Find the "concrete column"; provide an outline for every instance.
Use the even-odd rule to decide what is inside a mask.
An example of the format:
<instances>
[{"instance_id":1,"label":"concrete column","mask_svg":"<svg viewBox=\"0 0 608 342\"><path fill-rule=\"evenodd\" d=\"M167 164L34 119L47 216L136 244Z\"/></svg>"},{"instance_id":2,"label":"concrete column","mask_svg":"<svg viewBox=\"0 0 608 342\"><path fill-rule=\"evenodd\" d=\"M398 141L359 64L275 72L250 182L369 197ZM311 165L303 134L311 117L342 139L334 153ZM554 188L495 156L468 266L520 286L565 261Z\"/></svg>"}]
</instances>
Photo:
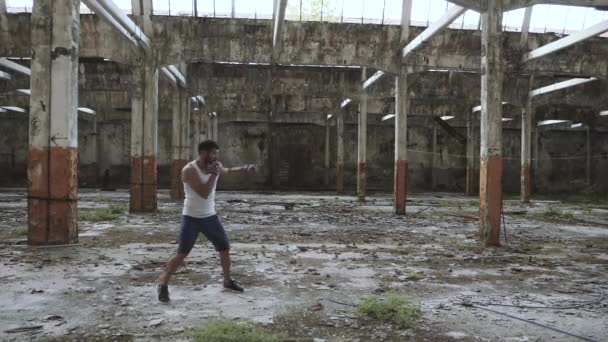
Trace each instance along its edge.
<instances>
[{"instance_id":1,"label":"concrete column","mask_svg":"<svg viewBox=\"0 0 608 342\"><path fill-rule=\"evenodd\" d=\"M6 4L6 0L0 0L0 41L8 41L8 20L6 16L7 10Z\"/></svg>"},{"instance_id":2,"label":"concrete column","mask_svg":"<svg viewBox=\"0 0 608 342\"><path fill-rule=\"evenodd\" d=\"M77 138L78 70L79 42L79 0L39 0L34 2L31 18L32 26L31 37L32 51L30 87L31 88L29 126L28 177L28 243L34 245L77 243L78 239L77 206L77 165L78 161Z\"/></svg>"},{"instance_id":3,"label":"concrete column","mask_svg":"<svg viewBox=\"0 0 608 342\"><path fill-rule=\"evenodd\" d=\"M591 185L592 184L591 177L591 150L592 152L591 140L590 129L588 125L586 128L586 154L587 152L586 159L586 181L587 185Z\"/></svg>"},{"instance_id":4,"label":"concrete column","mask_svg":"<svg viewBox=\"0 0 608 342\"><path fill-rule=\"evenodd\" d=\"M367 118L368 114L367 105L367 90L363 89L362 88L360 96L360 109L358 125L358 168L357 185L358 201L365 201L366 191L367 165L366 166L367 143ZM366 68L363 66L361 76L361 87L367 78L366 73Z\"/></svg>"},{"instance_id":5,"label":"concrete column","mask_svg":"<svg viewBox=\"0 0 608 342\"><path fill-rule=\"evenodd\" d=\"M532 125L534 113L533 98L528 96L525 109L522 110L521 125L521 187L520 194L521 202L526 203L530 202L531 190L531 157ZM534 76L530 76L528 89L531 90L533 86Z\"/></svg>"},{"instance_id":6,"label":"concrete column","mask_svg":"<svg viewBox=\"0 0 608 342\"><path fill-rule=\"evenodd\" d=\"M272 187L276 189L276 188L280 187L280 175L281 161L278 128L279 124L276 122L278 114L277 95L274 94L274 89L276 82L276 66L272 66L269 72L269 76L270 84L268 85L270 100L269 126L270 134L270 144L269 148L270 158L270 170Z\"/></svg>"},{"instance_id":7,"label":"concrete column","mask_svg":"<svg viewBox=\"0 0 608 342\"><path fill-rule=\"evenodd\" d=\"M212 118L212 122L213 138L217 143L219 138L218 121L218 115L215 111Z\"/></svg>"},{"instance_id":8,"label":"concrete column","mask_svg":"<svg viewBox=\"0 0 608 342\"><path fill-rule=\"evenodd\" d=\"M409 102L408 83L407 85L408 72L406 67L402 65L400 73L396 78L396 87L395 94L396 98L395 125L395 156L394 179L394 205L396 214L401 215L405 215L406 211L407 174L407 118Z\"/></svg>"},{"instance_id":9,"label":"concrete column","mask_svg":"<svg viewBox=\"0 0 608 342\"><path fill-rule=\"evenodd\" d=\"M330 159L330 143L331 145L330 138L330 121L331 120L327 119L325 125L325 161L324 159L325 170L324 185L327 186L329 185Z\"/></svg>"},{"instance_id":10,"label":"concrete column","mask_svg":"<svg viewBox=\"0 0 608 342\"><path fill-rule=\"evenodd\" d=\"M207 138L209 140L213 140L215 139L213 129L213 121L212 114L210 113L202 113L202 114L204 117L205 122L206 126Z\"/></svg>"},{"instance_id":11,"label":"concrete column","mask_svg":"<svg viewBox=\"0 0 608 342\"><path fill-rule=\"evenodd\" d=\"M198 157L198 153L197 149L201 139L201 135L203 130L202 122L200 113L201 111L202 104L200 104L196 101L191 99L188 102L189 106L190 116L190 122L192 126L191 138L190 147L191 147L190 158L192 161Z\"/></svg>"},{"instance_id":12,"label":"concrete column","mask_svg":"<svg viewBox=\"0 0 608 342\"><path fill-rule=\"evenodd\" d=\"M340 108L340 104L338 104L337 118L337 151L336 174L336 190L339 195L344 193L344 130L344 120L345 110Z\"/></svg>"},{"instance_id":13,"label":"concrete column","mask_svg":"<svg viewBox=\"0 0 608 342\"><path fill-rule=\"evenodd\" d=\"M437 154L437 123L433 122L432 144L431 167L431 190L435 190L436 189L436 185L437 171L436 169L438 166L436 154Z\"/></svg>"},{"instance_id":14,"label":"concrete column","mask_svg":"<svg viewBox=\"0 0 608 342\"><path fill-rule=\"evenodd\" d=\"M474 113L470 112L469 111L467 121L467 134L466 157L466 181L465 196L473 196L476 192L476 185L474 181L475 157L475 132Z\"/></svg>"},{"instance_id":15,"label":"concrete column","mask_svg":"<svg viewBox=\"0 0 608 342\"><path fill-rule=\"evenodd\" d=\"M148 212L157 210L157 141L158 119L158 68L144 61L142 65L135 67L134 74L134 83L132 101L131 144L131 175L130 198L130 212Z\"/></svg>"},{"instance_id":16,"label":"concrete column","mask_svg":"<svg viewBox=\"0 0 608 342\"><path fill-rule=\"evenodd\" d=\"M172 153L171 176L171 182L170 195L173 200L180 200L184 198L184 190L181 178L181 172L184 166L188 163L189 157L189 128L190 124L189 111L189 101L185 89L180 87L176 89L178 95L174 97L172 125Z\"/></svg>"},{"instance_id":17,"label":"concrete column","mask_svg":"<svg viewBox=\"0 0 608 342\"><path fill-rule=\"evenodd\" d=\"M483 246L499 246L502 199L502 177L503 171L502 148L502 92L503 76L502 53L502 6L500 0L487 0L487 10L481 14L482 25L481 86L481 108L480 133L481 137L480 158L480 213L479 232L480 240Z\"/></svg>"}]
</instances>

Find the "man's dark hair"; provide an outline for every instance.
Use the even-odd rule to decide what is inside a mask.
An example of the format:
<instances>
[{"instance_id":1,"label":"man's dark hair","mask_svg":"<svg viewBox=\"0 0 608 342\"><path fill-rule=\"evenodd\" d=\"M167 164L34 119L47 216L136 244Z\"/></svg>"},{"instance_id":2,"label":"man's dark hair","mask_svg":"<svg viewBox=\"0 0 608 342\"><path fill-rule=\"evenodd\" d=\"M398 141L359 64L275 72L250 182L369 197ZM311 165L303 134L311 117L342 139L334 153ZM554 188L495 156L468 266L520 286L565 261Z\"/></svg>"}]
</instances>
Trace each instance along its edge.
<instances>
[{"instance_id":1,"label":"man's dark hair","mask_svg":"<svg viewBox=\"0 0 608 342\"><path fill-rule=\"evenodd\" d=\"M209 152L210 151L214 149L219 149L219 147L217 143L215 141L211 140L207 140L202 142L198 145L198 151L199 153L203 151Z\"/></svg>"}]
</instances>

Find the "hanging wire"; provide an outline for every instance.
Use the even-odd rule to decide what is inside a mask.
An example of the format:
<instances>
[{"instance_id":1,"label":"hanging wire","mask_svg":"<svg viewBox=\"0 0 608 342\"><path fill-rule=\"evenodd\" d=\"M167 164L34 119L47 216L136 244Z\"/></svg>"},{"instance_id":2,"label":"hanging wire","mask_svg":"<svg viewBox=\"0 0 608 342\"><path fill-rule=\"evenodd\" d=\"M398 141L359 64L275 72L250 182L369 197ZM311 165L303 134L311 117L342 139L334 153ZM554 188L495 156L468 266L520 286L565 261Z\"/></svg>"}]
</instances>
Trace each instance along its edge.
<instances>
[{"instance_id":1,"label":"hanging wire","mask_svg":"<svg viewBox=\"0 0 608 342\"><path fill-rule=\"evenodd\" d=\"M507 24L509 12L507 11L504 16L503 21L503 31L506 31L507 27Z\"/></svg>"},{"instance_id":2,"label":"hanging wire","mask_svg":"<svg viewBox=\"0 0 608 342\"><path fill-rule=\"evenodd\" d=\"M384 0L383 3L382 19L381 24L384 25L385 12L386 6L386 0Z\"/></svg>"},{"instance_id":3,"label":"hanging wire","mask_svg":"<svg viewBox=\"0 0 608 342\"><path fill-rule=\"evenodd\" d=\"M363 24L364 18L364 5L365 1L363 0L361 0L362 4L361 20L361 24Z\"/></svg>"},{"instance_id":4,"label":"hanging wire","mask_svg":"<svg viewBox=\"0 0 608 342\"><path fill-rule=\"evenodd\" d=\"M461 30L462 29L464 29L465 18L466 14L468 11L465 11L462 16Z\"/></svg>"},{"instance_id":5,"label":"hanging wire","mask_svg":"<svg viewBox=\"0 0 608 342\"><path fill-rule=\"evenodd\" d=\"M323 22L323 16L324 2L325 1L321 0L321 6L320 17L320 21Z\"/></svg>"},{"instance_id":6,"label":"hanging wire","mask_svg":"<svg viewBox=\"0 0 608 342\"><path fill-rule=\"evenodd\" d=\"M546 21L544 31L545 34L547 31L548 22L551 10L551 5L549 5L548 8Z\"/></svg>"},{"instance_id":7,"label":"hanging wire","mask_svg":"<svg viewBox=\"0 0 608 342\"><path fill-rule=\"evenodd\" d=\"M427 25L426 25L428 28L430 21L430 16L431 8L432 0L429 0L429 3L427 17Z\"/></svg>"},{"instance_id":8,"label":"hanging wire","mask_svg":"<svg viewBox=\"0 0 608 342\"><path fill-rule=\"evenodd\" d=\"M567 10L564 22L564 26L563 29L562 34L565 34L566 25L567 23L569 10L568 12Z\"/></svg>"},{"instance_id":9,"label":"hanging wire","mask_svg":"<svg viewBox=\"0 0 608 342\"><path fill-rule=\"evenodd\" d=\"M343 17L344 7L344 0L342 2L341 18L341 24L343 21L343 19L344 15Z\"/></svg>"},{"instance_id":10,"label":"hanging wire","mask_svg":"<svg viewBox=\"0 0 608 342\"><path fill-rule=\"evenodd\" d=\"M168 11L170 17L171 15L171 2L172 1L168 0Z\"/></svg>"},{"instance_id":11,"label":"hanging wire","mask_svg":"<svg viewBox=\"0 0 608 342\"><path fill-rule=\"evenodd\" d=\"M300 0L300 7L299 20L301 23L302 19L302 4L303 0Z\"/></svg>"},{"instance_id":12,"label":"hanging wire","mask_svg":"<svg viewBox=\"0 0 608 342\"><path fill-rule=\"evenodd\" d=\"M583 23L581 29L582 31L585 28L586 20L588 12L590 9L591 8L587 8L585 12L584 18L583 19Z\"/></svg>"}]
</instances>

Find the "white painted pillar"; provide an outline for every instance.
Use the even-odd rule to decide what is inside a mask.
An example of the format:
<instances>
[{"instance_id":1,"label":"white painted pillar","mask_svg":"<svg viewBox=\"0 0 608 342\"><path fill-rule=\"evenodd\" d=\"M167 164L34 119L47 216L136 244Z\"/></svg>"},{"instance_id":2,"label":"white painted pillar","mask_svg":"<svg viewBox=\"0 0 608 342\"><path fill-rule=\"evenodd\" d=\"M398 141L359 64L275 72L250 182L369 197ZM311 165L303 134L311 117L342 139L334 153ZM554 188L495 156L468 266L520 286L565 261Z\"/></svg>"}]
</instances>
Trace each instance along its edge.
<instances>
[{"instance_id":1,"label":"white painted pillar","mask_svg":"<svg viewBox=\"0 0 608 342\"><path fill-rule=\"evenodd\" d=\"M520 180L521 186L520 195L522 203L526 203L530 201L531 191L531 156L532 134L532 125L534 113L533 97L527 96L526 107L522 110L521 125L521 182ZM533 89L534 77L532 74L529 80L528 92Z\"/></svg>"},{"instance_id":2,"label":"white painted pillar","mask_svg":"<svg viewBox=\"0 0 608 342\"><path fill-rule=\"evenodd\" d=\"M409 109L408 72L406 67L402 66L399 74L396 78L396 87L395 94L396 98L395 125L395 150L394 185L394 205L396 214L401 215L405 215L406 211L407 174L407 117Z\"/></svg>"},{"instance_id":3,"label":"white painted pillar","mask_svg":"<svg viewBox=\"0 0 608 342\"><path fill-rule=\"evenodd\" d=\"M181 178L181 172L184 166L188 163L189 155L189 128L190 124L189 109L189 100L185 89L179 87L174 89L176 94L173 103L172 128L172 145L171 180L170 195L172 199L180 200L184 198L183 184Z\"/></svg>"},{"instance_id":4,"label":"white painted pillar","mask_svg":"<svg viewBox=\"0 0 608 342\"><path fill-rule=\"evenodd\" d=\"M481 86L481 114L480 180L480 213L479 232L480 240L483 246L499 246L502 203L502 178L503 170L502 147L502 87L503 83L502 38L502 7L501 0L487 0L487 10L481 14L482 25Z\"/></svg>"},{"instance_id":5,"label":"white painted pillar","mask_svg":"<svg viewBox=\"0 0 608 342\"><path fill-rule=\"evenodd\" d=\"M157 147L158 113L158 69L154 66L145 63L134 68L134 84L132 98L131 143L131 171L130 212L142 212L155 211L157 207Z\"/></svg>"},{"instance_id":6,"label":"white painted pillar","mask_svg":"<svg viewBox=\"0 0 608 342\"><path fill-rule=\"evenodd\" d=\"M367 129L368 105L367 90L362 88L363 83L367 80L366 69L364 66L362 69L361 77L360 110L358 124L358 156L357 185L358 201L365 201L366 191L367 167L366 159L367 151Z\"/></svg>"},{"instance_id":7,"label":"white painted pillar","mask_svg":"<svg viewBox=\"0 0 608 342\"><path fill-rule=\"evenodd\" d=\"M74 243L78 241L77 202L77 185L78 149L77 128L79 34L80 28L79 1L71 0L36 0L31 15L32 27L31 35L32 51L30 86L31 91L30 102L28 168L28 242L33 245L60 244Z\"/></svg>"}]
</instances>

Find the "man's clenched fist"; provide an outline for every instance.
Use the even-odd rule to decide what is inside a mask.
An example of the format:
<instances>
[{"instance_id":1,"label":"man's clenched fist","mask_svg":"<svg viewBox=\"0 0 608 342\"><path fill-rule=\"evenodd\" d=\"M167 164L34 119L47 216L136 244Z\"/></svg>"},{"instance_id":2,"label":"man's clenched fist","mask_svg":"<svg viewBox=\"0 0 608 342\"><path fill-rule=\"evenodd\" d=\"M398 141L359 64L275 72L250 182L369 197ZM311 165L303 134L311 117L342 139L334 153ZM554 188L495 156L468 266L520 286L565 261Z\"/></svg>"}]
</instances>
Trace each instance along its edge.
<instances>
[{"instance_id":1,"label":"man's clenched fist","mask_svg":"<svg viewBox=\"0 0 608 342\"><path fill-rule=\"evenodd\" d=\"M220 175L221 171L222 173L223 166L221 162L217 161L214 161L216 162L213 162L209 170L209 173L213 175Z\"/></svg>"}]
</instances>

